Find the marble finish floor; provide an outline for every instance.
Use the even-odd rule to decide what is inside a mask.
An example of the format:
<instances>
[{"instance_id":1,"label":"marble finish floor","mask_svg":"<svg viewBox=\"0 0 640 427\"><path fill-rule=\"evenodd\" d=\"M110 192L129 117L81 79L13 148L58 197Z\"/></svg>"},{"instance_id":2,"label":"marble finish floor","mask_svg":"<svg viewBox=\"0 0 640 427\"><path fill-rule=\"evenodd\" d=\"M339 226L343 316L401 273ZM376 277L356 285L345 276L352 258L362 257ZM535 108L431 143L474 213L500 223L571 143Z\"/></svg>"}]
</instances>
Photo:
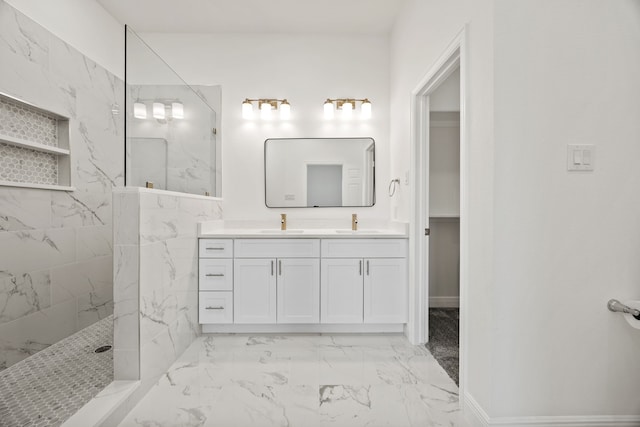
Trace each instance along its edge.
<instances>
[{"instance_id":1,"label":"marble finish floor","mask_svg":"<svg viewBox=\"0 0 640 427\"><path fill-rule=\"evenodd\" d=\"M148 426L159 427L186 426L254 427L377 426L464 426L459 409L458 388L423 346L412 346L404 336L396 335L204 335L195 341L121 423L120 427Z\"/></svg>"},{"instance_id":2,"label":"marble finish floor","mask_svg":"<svg viewBox=\"0 0 640 427\"><path fill-rule=\"evenodd\" d=\"M459 308L429 308L429 342L425 345L429 351L457 385L459 385Z\"/></svg>"},{"instance_id":3,"label":"marble finish floor","mask_svg":"<svg viewBox=\"0 0 640 427\"><path fill-rule=\"evenodd\" d=\"M113 352L94 353L96 347L113 344L113 317L109 316L19 362L0 372L0 427L59 426L113 381Z\"/></svg>"}]
</instances>

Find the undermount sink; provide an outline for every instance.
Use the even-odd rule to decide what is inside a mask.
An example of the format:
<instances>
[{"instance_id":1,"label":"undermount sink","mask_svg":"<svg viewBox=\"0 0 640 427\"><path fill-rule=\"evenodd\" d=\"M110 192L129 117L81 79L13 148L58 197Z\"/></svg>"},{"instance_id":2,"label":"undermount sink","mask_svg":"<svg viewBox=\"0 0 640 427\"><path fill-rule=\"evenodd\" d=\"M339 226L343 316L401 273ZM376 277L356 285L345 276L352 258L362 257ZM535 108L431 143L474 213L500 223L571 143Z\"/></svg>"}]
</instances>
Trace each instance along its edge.
<instances>
[{"instance_id":1,"label":"undermount sink","mask_svg":"<svg viewBox=\"0 0 640 427\"><path fill-rule=\"evenodd\" d=\"M272 234L297 234L302 233L305 231L301 229L280 230L278 229L264 229L259 231L261 232L259 233Z\"/></svg>"},{"instance_id":2,"label":"undermount sink","mask_svg":"<svg viewBox=\"0 0 640 427\"><path fill-rule=\"evenodd\" d=\"M364 233L368 233L366 234L373 233L379 233L379 231L377 230L353 230L341 229L337 229L336 232L337 233L351 234Z\"/></svg>"}]
</instances>

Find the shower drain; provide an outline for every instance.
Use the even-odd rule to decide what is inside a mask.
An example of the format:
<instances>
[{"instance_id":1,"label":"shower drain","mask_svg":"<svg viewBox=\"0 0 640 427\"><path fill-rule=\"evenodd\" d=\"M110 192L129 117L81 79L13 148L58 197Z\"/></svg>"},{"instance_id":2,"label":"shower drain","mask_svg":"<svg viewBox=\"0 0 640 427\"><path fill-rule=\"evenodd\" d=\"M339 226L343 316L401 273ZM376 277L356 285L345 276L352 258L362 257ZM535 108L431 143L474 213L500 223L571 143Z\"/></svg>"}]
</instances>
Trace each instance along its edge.
<instances>
[{"instance_id":1,"label":"shower drain","mask_svg":"<svg viewBox=\"0 0 640 427\"><path fill-rule=\"evenodd\" d=\"M106 346L101 346L95 349L94 352L97 353L102 353L107 351L111 349L113 347L110 345L104 345Z\"/></svg>"}]
</instances>

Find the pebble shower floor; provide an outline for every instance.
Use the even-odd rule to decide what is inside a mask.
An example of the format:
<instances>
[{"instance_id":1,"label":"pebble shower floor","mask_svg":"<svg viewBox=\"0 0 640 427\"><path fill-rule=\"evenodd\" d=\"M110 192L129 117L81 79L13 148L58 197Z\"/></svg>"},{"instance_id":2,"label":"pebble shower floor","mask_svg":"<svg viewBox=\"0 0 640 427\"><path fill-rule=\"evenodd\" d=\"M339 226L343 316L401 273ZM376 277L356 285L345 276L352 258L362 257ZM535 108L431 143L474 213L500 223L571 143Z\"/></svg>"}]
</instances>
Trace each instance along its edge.
<instances>
[{"instance_id":1,"label":"pebble shower floor","mask_svg":"<svg viewBox=\"0 0 640 427\"><path fill-rule=\"evenodd\" d=\"M59 426L113 381L113 350L95 354L96 347L113 344L113 320L111 315L82 330L19 362L0 372L0 427Z\"/></svg>"}]
</instances>

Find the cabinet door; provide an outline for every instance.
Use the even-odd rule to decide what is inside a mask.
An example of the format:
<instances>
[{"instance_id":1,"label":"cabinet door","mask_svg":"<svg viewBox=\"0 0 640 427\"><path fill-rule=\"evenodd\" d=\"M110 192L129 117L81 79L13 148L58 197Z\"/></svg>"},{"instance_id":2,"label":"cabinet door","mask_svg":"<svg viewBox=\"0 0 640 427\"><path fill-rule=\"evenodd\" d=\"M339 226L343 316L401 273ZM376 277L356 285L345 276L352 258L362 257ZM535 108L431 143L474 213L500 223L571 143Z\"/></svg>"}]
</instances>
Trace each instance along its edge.
<instances>
[{"instance_id":1,"label":"cabinet door","mask_svg":"<svg viewBox=\"0 0 640 427\"><path fill-rule=\"evenodd\" d=\"M407 267L405 258L379 259L365 259L364 294L364 323L406 323L408 308L407 293L408 289L407 276Z\"/></svg>"},{"instance_id":2,"label":"cabinet door","mask_svg":"<svg viewBox=\"0 0 640 427\"><path fill-rule=\"evenodd\" d=\"M234 323L254 324L269 323L276 323L276 266L275 259L234 259Z\"/></svg>"},{"instance_id":3,"label":"cabinet door","mask_svg":"<svg viewBox=\"0 0 640 427\"><path fill-rule=\"evenodd\" d=\"M300 258L290 259L277 259L278 268L277 285L277 323L319 323L320 297L319 259L304 259Z\"/></svg>"},{"instance_id":4,"label":"cabinet door","mask_svg":"<svg viewBox=\"0 0 640 427\"><path fill-rule=\"evenodd\" d=\"M339 259L322 259L321 274L321 323L363 323L363 285L364 263L363 259Z\"/></svg>"}]
</instances>

